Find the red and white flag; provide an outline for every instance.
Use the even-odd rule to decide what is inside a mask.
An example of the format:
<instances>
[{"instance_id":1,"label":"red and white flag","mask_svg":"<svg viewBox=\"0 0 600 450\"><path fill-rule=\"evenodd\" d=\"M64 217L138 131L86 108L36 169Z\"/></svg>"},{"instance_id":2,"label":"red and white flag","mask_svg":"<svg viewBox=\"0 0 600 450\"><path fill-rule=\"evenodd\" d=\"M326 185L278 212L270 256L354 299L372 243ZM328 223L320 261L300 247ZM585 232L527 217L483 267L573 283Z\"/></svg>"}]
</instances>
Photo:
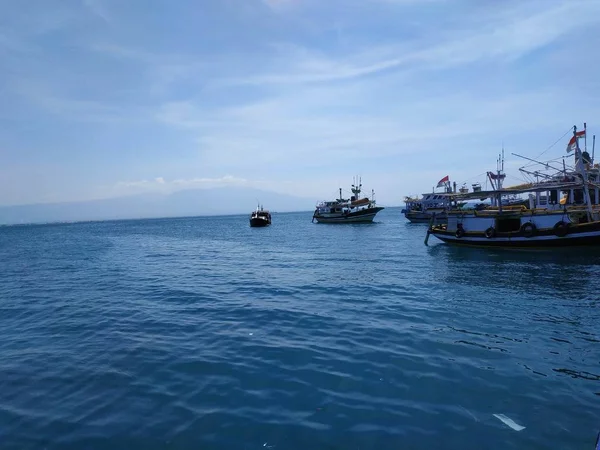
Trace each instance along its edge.
<instances>
[{"instance_id":1,"label":"red and white flag","mask_svg":"<svg viewBox=\"0 0 600 450\"><path fill-rule=\"evenodd\" d=\"M438 182L437 186L438 188L444 186L448 181L449 183L449 176L447 175Z\"/></svg>"},{"instance_id":2,"label":"red and white flag","mask_svg":"<svg viewBox=\"0 0 600 450\"><path fill-rule=\"evenodd\" d=\"M576 142L576 138L577 139L584 137L586 132L585 129L584 130L576 132L575 136L572 137L569 142L566 150L568 153L575 150L577 146Z\"/></svg>"}]
</instances>

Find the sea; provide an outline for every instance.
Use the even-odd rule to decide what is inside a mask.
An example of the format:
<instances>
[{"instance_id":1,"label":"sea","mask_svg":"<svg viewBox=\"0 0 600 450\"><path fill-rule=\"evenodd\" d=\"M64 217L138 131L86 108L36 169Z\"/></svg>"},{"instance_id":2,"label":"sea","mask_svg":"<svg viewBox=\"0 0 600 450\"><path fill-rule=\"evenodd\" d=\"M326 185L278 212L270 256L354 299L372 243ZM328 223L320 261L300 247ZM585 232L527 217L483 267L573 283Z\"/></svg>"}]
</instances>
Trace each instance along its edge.
<instances>
[{"instance_id":1,"label":"sea","mask_svg":"<svg viewBox=\"0 0 600 450\"><path fill-rule=\"evenodd\" d=\"M311 223L312 212L274 213L271 227L249 228L249 215L9 226L0 228L0 449L238 449L242 450L351 449L593 449L600 425L600 249L496 250L451 247L432 238L425 247L426 225L408 223L397 208L385 208L372 224L331 225Z\"/></svg>"}]
</instances>

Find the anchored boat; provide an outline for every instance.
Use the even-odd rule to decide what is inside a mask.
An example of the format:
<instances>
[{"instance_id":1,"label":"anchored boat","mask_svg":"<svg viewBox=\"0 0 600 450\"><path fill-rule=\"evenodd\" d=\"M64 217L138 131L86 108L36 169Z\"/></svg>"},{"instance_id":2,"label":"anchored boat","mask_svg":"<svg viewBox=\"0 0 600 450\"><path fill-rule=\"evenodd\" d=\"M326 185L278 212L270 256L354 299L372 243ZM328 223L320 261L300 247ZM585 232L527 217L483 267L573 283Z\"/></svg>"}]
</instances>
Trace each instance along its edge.
<instances>
[{"instance_id":1,"label":"anchored boat","mask_svg":"<svg viewBox=\"0 0 600 450\"><path fill-rule=\"evenodd\" d=\"M421 198L405 197L405 207L401 212L411 223L429 223L432 217L435 216L437 223L442 223L446 221L446 211L452 207L461 207L464 203L457 204L452 195L456 190L456 182L454 182L454 190L451 186L449 176L446 176L437 183L437 188L444 188L444 192L435 192L435 188L431 193L422 194ZM461 188L462 191L467 188Z\"/></svg>"},{"instance_id":2,"label":"anchored boat","mask_svg":"<svg viewBox=\"0 0 600 450\"><path fill-rule=\"evenodd\" d=\"M344 199L342 195L342 188L339 189L340 197L333 201L325 201L318 204L313 215L313 223L315 220L319 223L367 223L372 222L378 212L385 208L376 205L375 197L373 190L371 198L366 197L360 198L362 190L362 183L360 178L351 186L352 196L348 199Z\"/></svg>"},{"instance_id":3,"label":"anchored boat","mask_svg":"<svg viewBox=\"0 0 600 450\"><path fill-rule=\"evenodd\" d=\"M262 204L261 207L257 206L256 210L251 213L250 220L250 227L263 227L267 226L271 224L271 215L269 211L263 209Z\"/></svg>"},{"instance_id":4,"label":"anchored boat","mask_svg":"<svg viewBox=\"0 0 600 450\"><path fill-rule=\"evenodd\" d=\"M573 137L567 146L569 152L574 150L575 170L567 170L566 165L553 176L547 176L537 171L531 173L544 179L514 187L467 194L463 194L462 199L487 198L491 199L491 206L480 211L449 210L447 224L436 224L432 219L425 240L426 245L430 234L449 244L497 247L546 247L592 245L600 245L600 168L587 153L580 150L578 140L585 136L585 132L579 132L574 126ZM503 196L527 195L527 205L506 206L503 202Z\"/></svg>"}]
</instances>

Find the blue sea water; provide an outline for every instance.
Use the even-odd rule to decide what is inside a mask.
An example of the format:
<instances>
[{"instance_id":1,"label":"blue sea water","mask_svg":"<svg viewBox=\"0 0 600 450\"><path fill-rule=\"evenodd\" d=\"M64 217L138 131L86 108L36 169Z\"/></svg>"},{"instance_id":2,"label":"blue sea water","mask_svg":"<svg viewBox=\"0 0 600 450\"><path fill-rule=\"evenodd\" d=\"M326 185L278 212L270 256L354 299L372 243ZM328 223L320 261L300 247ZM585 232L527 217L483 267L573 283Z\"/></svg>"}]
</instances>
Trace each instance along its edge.
<instances>
[{"instance_id":1,"label":"blue sea water","mask_svg":"<svg viewBox=\"0 0 600 450\"><path fill-rule=\"evenodd\" d=\"M430 240L430 247L424 246L425 226L406 223L399 209L387 208L372 225L312 225L310 213L274 214L271 228L249 228L247 216L211 217L6 227L0 228L0 449L432 449L592 449L600 426L600 250L514 251L455 248ZM493 415L503 414L525 429L517 432Z\"/></svg>"}]
</instances>

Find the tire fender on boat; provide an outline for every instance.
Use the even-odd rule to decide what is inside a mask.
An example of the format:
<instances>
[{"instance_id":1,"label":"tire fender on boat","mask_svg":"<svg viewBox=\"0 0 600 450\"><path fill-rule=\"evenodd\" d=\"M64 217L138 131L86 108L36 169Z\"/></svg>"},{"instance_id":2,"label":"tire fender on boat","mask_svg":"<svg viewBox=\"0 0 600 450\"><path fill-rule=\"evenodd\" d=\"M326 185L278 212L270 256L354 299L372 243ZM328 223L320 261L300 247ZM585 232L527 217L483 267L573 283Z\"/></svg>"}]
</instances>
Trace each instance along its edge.
<instances>
[{"instance_id":1,"label":"tire fender on boat","mask_svg":"<svg viewBox=\"0 0 600 450\"><path fill-rule=\"evenodd\" d=\"M537 229L535 225L531 222L527 222L522 225L521 230L521 231L525 237L529 238L535 236Z\"/></svg>"},{"instance_id":2,"label":"tire fender on boat","mask_svg":"<svg viewBox=\"0 0 600 450\"><path fill-rule=\"evenodd\" d=\"M490 227L485 230L485 237L489 239L494 238L496 235L496 231L494 227Z\"/></svg>"},{"instance_id":3,"label":"tire fender on boat","mask_svg":"<svg viewBox=\"0 0 600 450\"><path fill-rule=\"evenodd\" d=\"M461 224L457 229L455 233L456 238L461 238L464 236L465 232L465 231Z\"/></svg>"},{"instance_id":4,"label":"tire fender on boat","mask_svg":"<svg viewBox=\"0 0 600 450\"><path fill-rule=\"evenodd\" d=\"M555 224L553 228L555 235L559 237L563 237L567 235L569 232L569 226L570 224L563 221L560 221Z\"/></svg>"}]
</instances>

